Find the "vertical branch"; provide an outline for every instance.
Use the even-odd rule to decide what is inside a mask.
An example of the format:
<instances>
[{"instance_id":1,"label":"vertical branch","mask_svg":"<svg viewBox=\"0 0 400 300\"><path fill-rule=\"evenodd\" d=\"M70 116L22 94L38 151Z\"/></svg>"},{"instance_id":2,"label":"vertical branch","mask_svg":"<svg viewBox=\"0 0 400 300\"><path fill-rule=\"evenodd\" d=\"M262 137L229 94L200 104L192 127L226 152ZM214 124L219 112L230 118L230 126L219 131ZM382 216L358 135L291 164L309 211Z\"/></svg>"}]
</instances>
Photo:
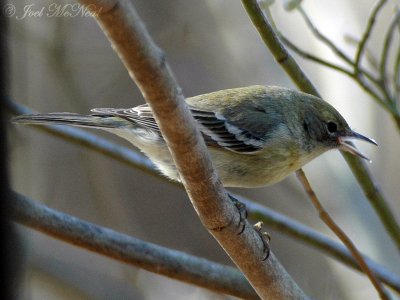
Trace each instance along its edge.
<instances>
[{"instance_id":1,"label":"vertical branch","mask_svg":"<svg viewBox=\"0 0 400 300\"><path fill-rule=\"evenodd\" d=\"M394 70L393 75L394 95L394 105L396 108L399 100L400 88L400 47L398 47L395 59Z\"/></svg>"},{"instance_id":2,"label":"vertical branch","mask_svg":"<svg viewBox=\"0 0 400 300\"><path fill-rule=\"evenodd\" d=\"M393 39L394 32L398 24L400 17L400 12L397 12L390 24L390 25L386 34L382 51L380 65L380 76L383 87L388 100L390 101L390 105L393 106L395 103L395 99L393 99L388 86L387 83L388 78L387 77L387 62L389 58L389 54L391 46Z\"/></svg>"},{"instance_id":3,"label":"vertical branch","mask_svg":"<svg viewBox=\"0 0 400 300\"><path fill-rule=\"evenodd\" d=\"M237 209L229 199L213 167L205 144L185 103L184 98L166 60L165 55L154 43L130 1L126 0L114 1L108 1L80 0L82 4L97 4L98 8L89 6L88 9L97 9L106 2L106 8L97 17L98 22L133 79L141 90L151 108L179 172L181 180L203 224L217 240L235 263L245 275L260 297L264 298L285 299L291 298L306 299L307 297L285 271L272 253L267 261L262 261L264 244L256 231L246 221L243 233L238 234L241 215Z\"/></svg>"},{"instance_id":4,"label":"vertical branch","mask_svg":"<svg viewBox=\"0 0 400 300\"><path fill-rule=\"evenodd\" d=\"M373 26L374 26L376 18L379 12L386 2L386 0L380 0L380 1L376 3L375 7L374 7L368 20L368 24L360 42L357 49L355 60L354 68L354 72L357 76L360 72L360 69L361 59L364 52L366 48L366 44L371 34Z\"/></svg>"}]
</instances>

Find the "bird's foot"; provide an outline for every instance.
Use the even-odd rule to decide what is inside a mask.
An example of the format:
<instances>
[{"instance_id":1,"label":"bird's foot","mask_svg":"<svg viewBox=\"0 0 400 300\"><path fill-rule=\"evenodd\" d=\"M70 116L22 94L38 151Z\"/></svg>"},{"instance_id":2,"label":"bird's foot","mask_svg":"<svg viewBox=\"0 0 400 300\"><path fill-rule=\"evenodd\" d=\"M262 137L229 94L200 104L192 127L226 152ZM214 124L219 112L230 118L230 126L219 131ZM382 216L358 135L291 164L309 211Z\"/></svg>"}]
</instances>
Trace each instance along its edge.
<instances>
[{"instance_id":1,"label":"bird's foot","mask_svg":"<svg viewBox=\"0 0 400 300\"><path fill-rule=\"evenodd\" d=\"M247 212L245 204L244 204L238 200L228 193L228 195L232 202L238 210L240 215L240 218L238 226L239 228L238 234L241 234L244 230L247 217Z\"/></svg>"},{"instance_id":2,"label":"bird's foot","mask_svg":"<svg viewBox=\"0 0 400 300\"><path fill-rule=\"evenodd\" d=\"M264 231L264 232L261 231L263 224L264 223L260 221L253 225L253 227L259 235L262 241L263 245L263 256L262 261L263 261L267 260L270 255L270 247L269 243L271 239L271 237L268 233Z\"/></svg>"}]
</instances>

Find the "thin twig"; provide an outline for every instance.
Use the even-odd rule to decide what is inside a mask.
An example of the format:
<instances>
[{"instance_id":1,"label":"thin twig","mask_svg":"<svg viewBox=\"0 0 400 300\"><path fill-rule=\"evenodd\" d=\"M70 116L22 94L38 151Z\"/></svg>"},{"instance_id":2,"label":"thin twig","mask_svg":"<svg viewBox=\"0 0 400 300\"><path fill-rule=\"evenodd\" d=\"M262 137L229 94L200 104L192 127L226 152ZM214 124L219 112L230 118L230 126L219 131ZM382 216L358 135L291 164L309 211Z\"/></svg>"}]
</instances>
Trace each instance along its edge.
<instances>
[{"instance_id":1,"label":"thin twig","mask_svg":"<svg viewBox=\"0 0 400 300\"><path fill-rule=\"evenodd\" d=\"M370 17L369 17L367 26L365 31L358 46L355 58L354 67L354 72L357 77L360 72L360 69L361 59L366 47L366 44L369 38L372 31L372 29L375 23L376 17L380 10L386 2L386 0L379 0L381 1L377 2L371 13Z\"/></svg>"},{"instance_id":2,"label":"thin twig","mask_svg":"<svg viewBox=\"0 0 400 300\"><path fill-rule=\"evenodd\" d=\"M393 73L394 93L395 97L394 101L394 105L396 108L397 109L398 102L400 99L399 100L400 88L400 45L398 45L396 54L395 59L394 69ZM396 32L400 33L400 23L398 23L397 29L399 30ZM399 8L397 8L397 12L399 12L400 10Z\"/></svg>"},{"instance_id":3,"label":"thin twig","mask_svg":"<svg viewBox=\"0 0 400 300\"><path fill-rule=\"evenodd\" d=\"M337 55L341 58L347 63L351 65L353 64L353 63L350 57L348 56L341 50L327 37L321 33L308 16L307 14L302 7L303 6L298 6L298 10L304 19L306 23L316 37L326 45Z\"/></svg>"},{"instance_id":4,"label":"thin twig","mask_svg":"<svg viewBox=\"0 0 400 300\"><path fill-rule=\"evenodd\" d=\"M299 11L303 17L306 23L313 33L315 37L321 41L326 45L339 57L347 63L352 66L354 66L354 63L352 59L347 55L326 36L321 33L315 25L314 25L309 17L305 11L300 5L298 8ZM373 75L366 70L361 68L361 66L359 66L360 72L361 70L363 75L364 75L370 80L376 84L379 82ZM358 78L358 75L354 76Z\"/></svg>"},{"instance_id":5,"label":"thin twig","mask_svg":"<svg viewBox=\"0 0 400 300\"><path fill-rule=\"evenodd\" d=\"M392 105L395 101L390 94L389 86L385 83L387 83L388 76L386 66L387 68L387 62L389 58L389 53L390 49L393 39L393 35L398 24L400 17L400 12L397 12L392 21L391 22L384 40L384 43L381 56L380 65L380 75L381 83L385 92L386 97L388 102Z\"/></svg>"},{"instance_id":6,"label":"thin twig","mask_svg":"<svg viewBox=\"0 0 400 300\"><path fill-rule=\"evenodd\" d=\"M366 82L364 78L360 76L356 77L353 72L346 69L340 66L327 61L312 54L300 48L294 44L288 39L279 32L280 39L292 50L297 54L305 59L309 60L341 73L342 73L355 80L362 89L373 98L374 98L377 103L384 109L390 113L396 115L397 111L393 106L388 104L377 92L373 90L371 86ZM375 81L377 82L373 81L377 86L382 84L380 80Z\"/></svg>"},{"instance_id":7,"label":"thin twig","mask_svg":"<svg viewBox=\"0 0 400 300\"><path fill-rule=\"evenodd\" d=\"M79 219L70 215L49 208L17 193L13 193L12 206L12 219L19 223L64 241L86 249L144 269L148 271L206 288L214 291L248 299L258 299L257 295L245 278L237 269L219 264L208 260L140 240L118 232Z\"/></svg>"},{"instance_id":8,"label":"thin twig","mask_svg":"<svg viewBox=\"0 0 400 300\"><path fill-rule=\"evenodd\" d=\"M322 234L305 225L293 220L286 216L236 194L230 193L237 199L245 204L250 217L254 219L260 220L271 227L329 255L348 266L360 270L358 265L347 249L340 244L328 238ZM143 171L162 180L174 185L179 188L183 188L183 186L162 176L149 159L138 153L130 148L119 145L96 135L80 129L66 126L35 126L36 129L44 131L56 137L61 138L71 143L91 149L134 168L138 168ZM365 259L381 280L400 293L400 278L366 256ZM10 111L15 114L32 114L33 111L20 104L7 100L7 106Z\"/></svg>"},{"instance_id":9,"label":"thin twig","mask_svg":"<svg viewBox=\"0 0 400 300\"><path fill-rule=\"evenodd\" d=\"M390 91L386 85L386 71L382 68L383 74L378 78L364 68L359 64L355 71L351 72L341 67L313 55L299 48L282 35L274 26L275 30L280 36L283 42L290 48L304 58L313 61L322 65L340 72L350 77L385 110L392 116L399 130L400 130L400 117L396 101L390 93ZM353 66L357 65L347 56L330 40L325 35L321 34L301 7L298 8L302 14L307 24L317 38L323 42L337 54L341 58ZM374 59L368 50L365 44L362 51L372 60L372 64L376 66ZM371 32L376 17L375 15L369 24ZM370 31L362 38L367 38L359 43L366 42L370 34ZM267 10L267 16L272 19L272 17L269 10ZM386 65L386 61L382 60L384 66ZM274 24L273 19L270 24ZM353 42L356 40L352 39L350 40ZM369 85L370 81L373 85ZM387 59L387 54L384 58Z\"/></svg>"},{"instance_id":10,"label":"thin twig","mask_svg":"<svg viewBox=\"0 0 400 300\"><path fill-rule=\"evenodd\" d=\"M395 95L394 102L396 108L397 106L397 101L399 101L400 87L400 47L398 47L395 60L394 69L393 79L394 85L394 91Z\"/></svg>"},{"instance_id":11,"label":"thin twig","mask_svg":"<svg viewBox=\"0 0 400 300\"><path fill-rule=\"evenodd\" d=\"M361 67L361 65L357 65L357 72L352 71L354 74L350 75L346 73L345 74L351 77L369 94L384 108L390 112L390 107L386 105L385 99L382 98L366 83L361 75L363 75L380 89L382 93L386 95L386 89L382 85L382 81L366 70ZM358 62L355 62L334 44L329 38L322 34L312 22L303 8L299 5L298 9L302 16L304 17L305 21L316 37L324 43L339 57L349 64L354 67Z\"/></svg>"},{"instance_id":12,"label":"thin twig","mask_svg":"<svg viewBox=\"0 0 400 300\"><path fill-rule=\"evenodd\" d=\"M366 58L368 62L375 71L378 71L379 69L378 63L377 59L372 52L368 47L365 47L364 51L365 53L365 58ZM345 34L344 37L345 42L346 42L355 47L358 47L360 40L353 36L349 34Z\"/></svg>"},{"instance_id":13,"label":"thin twig","mask_svg":"<svg viewBox=\"0 0 400 300\"><path fill-rule=\"evenodd\" d=\"M316 56L304 50L297 46L293 43L287 38L276 28L275 23L271 15L270 10L265 10L266 14L270 20L271 25L277 33L283 43L296 53L305 59L318 63L324 66L342 73L350 77L356 81L363 90L376 100L379 105L393 115L397 115L398 113L397 109L392 106L394 105L388 105L384 98L376 91L367 83L363 77L357 75L352 71L346 69L338 65L332 63ZM380 79L376 78L371 74L362 68L360 67L362 74L376 86L380 90L385 94L385 90ZM318 31L316 32L320 35L336 48L340 51L331 41L324 36ZM303 10L302 11L306 17L311 27L316 30L315 26L311 22ZM352 66L355 63L351 62Z\"/></svg>"},{"instance_id":14,"label":"thin twig","mask_svg":"<svg viewBox=\"0 0 400 300\"><path fill-rule=\"evenodd\" d=\"M318 199L307 178L303 170L299 169L301 170L296 171L296 175L303 186L311 201L314 206L318 212L321 219L339 238L345 245L349 249L353 256L357 261L360 267L363 271L368 277L380 296L381 299L390 299L390 296L384 288L381 282L377 279L375 275L370 269L364 260L361 254L353 243L350 239L338 225L337 225L324 208L321 203Z\"/></svg>"},{"instance_id":15,"label":"thin twig","mask_svg":"<svg viewBox=\"0 0 400 300\"><path fill-rule=\"evenodd\" d=\"M301 49L280 33L279 34L279 35L284 44L286 45L292 50L299 55L305 59L307 59L320 64L324 66L337 71L343 73L348 76L352 77L352 72L340 66L323 59L316 56L302 49Z\"/></svg>"},{"instance_id":16,"label":"thin twig","mask_svg":"<svg viewBox=\"0 0 400 300\"><path fill-rule=\"evenodd\" d=\"M366 197L368 198L371 205L377 214L384 226L387 232L397 247L400 252L400 227L395 216L393 215L393 211L390 207L385 199L380 187L376 181L371 181L372 175L365 162L360 160L354 160L353 155L349 153L343 152L342 153L347 163L354 169L359 171L353 173L361 187Z\"/></svg>"},{"instance_id":17,"label":"thin twig","mask_svg":"<svg viewBox=\"0 0 400 300\"><path fill-rule=\"evenodd\" d=\"M269 9L265 9L265 14L269 19L269 23L272 29L275 30L282 42L298 54L304 58L315 62L342 73L354 79L360 86L360 87L376 100L379 105L393 115L397 115L399 113L391 105L387 105L386 101L365 81L363 77L353 73L338 65L331 63L301 49L293 43L287 38L277 29ZM346 62L353 66L354 62L330 40L317 29L301 6L298 6L298 9L305 20L306 23L317 38L327 45L330 49ZM385 90L382 85L382 81L374 76L366 70L360 67L359 68L363 75L374 84L385 94Z\"/></svg>"}]
</instances>

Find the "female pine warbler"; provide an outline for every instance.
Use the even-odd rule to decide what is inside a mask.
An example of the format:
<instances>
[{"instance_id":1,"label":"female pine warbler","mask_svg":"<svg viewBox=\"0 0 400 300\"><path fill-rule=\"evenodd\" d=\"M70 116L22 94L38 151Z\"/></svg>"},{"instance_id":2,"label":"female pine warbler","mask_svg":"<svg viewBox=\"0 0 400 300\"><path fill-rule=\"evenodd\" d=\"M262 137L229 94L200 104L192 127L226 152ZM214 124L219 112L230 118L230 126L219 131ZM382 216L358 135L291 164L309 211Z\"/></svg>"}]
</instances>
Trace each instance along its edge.
<instances>
[{"instance_id":1,"label":"female pine warbler","mask_svg":"<svg viewBox=\"0 0 400 300\"><path fill-rule=\"evenodd\" d=\"M360 139L376 145L375 141L350 129L346 121L335 108L319 98L300 92L280 87L251 86L247 87L224 90L188 98L186 101L201 131L210 152L213 163L225 187L257 187L276 183L326 151L333 149L344 150L366 159L364 155L349 143L349 139ZM17 123L34 124L61 124L102 129L126 139L148 156L162 173L171 179L179 181L179 175L150 108L146 104L127 109L101 108L92 109L93 115L82 115L71 113L57 113L26 115L18 116L12 120Z\"/></svg>"}]
</instances>

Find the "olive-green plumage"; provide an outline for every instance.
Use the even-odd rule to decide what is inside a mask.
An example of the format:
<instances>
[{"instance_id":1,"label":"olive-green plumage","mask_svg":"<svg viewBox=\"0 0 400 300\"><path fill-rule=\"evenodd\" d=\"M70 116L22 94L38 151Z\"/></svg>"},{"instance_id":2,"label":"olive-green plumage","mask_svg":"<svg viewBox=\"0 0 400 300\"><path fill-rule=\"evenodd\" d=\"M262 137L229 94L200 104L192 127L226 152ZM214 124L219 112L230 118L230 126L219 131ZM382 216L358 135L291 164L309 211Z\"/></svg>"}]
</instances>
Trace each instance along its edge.
<instances>
[{"instance_id":1,"label":"olive-green plumage","mask_svg":"<svg viewBox=\"0 0 400 300\"><path fill-rule=\"evenodd\" d=\"M374 143L374 141L352 131L342 116L328 103L316 97L296 91L279 87L252 86L248 87L224 90L188 98L186 101L203 134L214 164L225 186L240 187L254 187L268 185L279 181L311 160L328 150L338 148L349 151L364 158L362 154L346 142L348 138L358 138ZM14 122L36 124L51 123L100 128L118 135L128 140L146 154L165 175L175 180L179 180L179 175L148 105L142 105L131 109L93 109L93 114L86 116L68 113L55 113L39 115L26 115L15 118Z\"/></svg>"}]
</instances>

